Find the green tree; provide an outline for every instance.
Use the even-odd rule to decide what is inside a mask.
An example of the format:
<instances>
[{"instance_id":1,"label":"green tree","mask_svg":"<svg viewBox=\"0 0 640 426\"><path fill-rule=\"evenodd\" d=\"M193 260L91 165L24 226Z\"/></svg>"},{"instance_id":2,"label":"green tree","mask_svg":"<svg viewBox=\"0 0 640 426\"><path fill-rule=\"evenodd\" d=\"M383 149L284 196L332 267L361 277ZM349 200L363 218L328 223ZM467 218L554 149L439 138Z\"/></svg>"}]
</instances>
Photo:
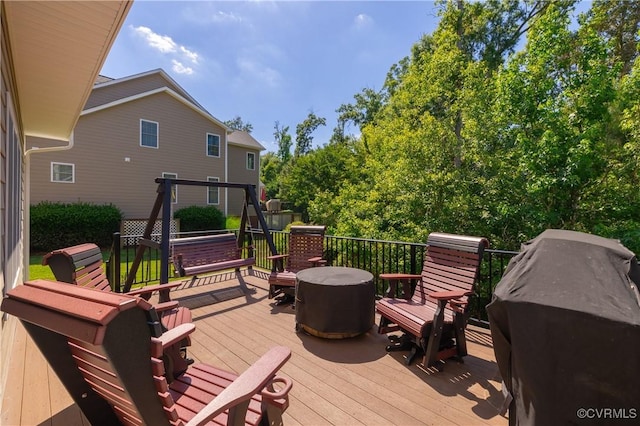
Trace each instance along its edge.
<instances>
[{"instance_id":1,"label":"green tree","mask_svg":"<svg viewBox=\"0 0 640 426\"><path fill-rule=\"evenodd\" d=\"M265 155L261 156L260 179L264 184L266 193L268 199L278 198L279 194L280 181L279 177L283 166L282 160L275 154L271 152L267 152Z\"/></svg>"},{"instance_id":2,"label":"green tree","mask_svg":"<svg viewBox=\"0 0 640 426\"><path fill-rule=\"evenodd\" d=\"M616 77L619 72L619 66L612 66L608 58L607 44L592 26L584 25L575 33L569 29L570 17L566 11L552 3L547 12L532 27L525 51L515 57L500 77L500 89L496 106L501 114L506 141L511 141L504 149L511 152L511 166L510 179L519 183L511 188L510 197L517 191L519 197L510 199L510 211L517 212L515 224L525 236L532 237L546 228L564 228L592 232L618 216L620 197L615 189L618 185L614 176L619 173L620 144L610 139L612 125L611 106L616 97Z\"/></svg>"},{"instance_id":3,"label":"green tree","mask_svg":"<svg viewBox=\"0 0 640 426\"><path fill-rule=\"evenodd\" d=\"M622 62L621 72L624 76L629 73L638 54L637 50L640 26L640 2L634 1L606 0L596 0L584 19L588 19L587 24L596 31L608 44L611 50L611 54L609 58L609 63Z\"/></svg>"},{"instance_id":4,"label":"green tree","mask_svg":"<svg viewBox=\"0 0 640 426\"><path fill-rule=\"evenodd\" d=\"M633 46L637 46L636 4L626 6L610 1L595 1L593 11L580 17L578 29L572 23L573 1L500 1L470 2L458 0L441 2L440 23L434 33L421 37L408 55L390 69L381 92L366 89L354 96L355 103L340 106L338 123L329 144L313 150L303 131L292 160L278 171L279 193L313 222L328 224L332 233L359 237L423 241L433 230L489 236L494 247L514 249L546 228L568 228L621 239L632 250L640 251L640 96L640 62ZM347 124L358 125L361 135L344 135ZM525 32L528 40L522 51L513 52Z\"/></svg>"},{"instance_id":5,"label":"green tree","mask_svg":"<svg viewBox=\"0 0 640 426\"><path fill-rule=\"evenodd\" d=\"M313 140L312 133L320 126L326 125L326 118L316 116L313 112L310 112L303 122L298 124L296 127L296 147L294 152L294 156L298 157L308 153L311 149Z\"/></svg>"},{"instance_id":6,"label":"green tree","mask_svg":"<svg viewBox=\"0 0 640 426\"><path fill-rule=\"evenodd\" d=\"M495 225L500 223L501 212L492 206L497 201L507 204L500 198L510 194L489 184L503 173L509 173L499 161L493 160L498 138L505 136L493 106L497 89L495 76L521 36L533 22L546 13L548 5L538 2L493 1L483 2L450 1L442 4L440 25L433 34L425 36L415 45L409 57L390 70L384 90L383 104L373 121L362 127L362 139L367 141L369 152L361 169L362 180L341 190L335 202L341 233L358 236L423 241L430 231L468 232L491 236ZM502 33L494 33L498 27Z\"/></svg>"},{"instance_id":7,"label":"green tree","mask_svg":"<svg viewBox=\"0 0 640 426\"><path fill-rule=\"evenodd\" d=\"M245 123L240 116L235 116L234 118L230 120L224 121L224 124L234 130L244 131L250 134L253 130L253 125L247 122Z\"/></svg>"},{"instance_id":8,"label":"green tree","mask_svg":"<svg viewBox=\"0 0 640 426\"><path fill-rule=\"evenodd\" d=\"M287 164L290 160L291 156L292 139L289 133L289 126L281 127L279 121L276 121L274 125L274 136L276 143L278 147L277 156L283 164Z\"/></svg>"},{"instance_id":9,"label":"green tree","mask_svg":"<svg viewBox=\"0 0 640 426\"><path fill-rule=\"evenodd\" d=\"M342 185L350 181L351 175L353 150L349 144L327 144L296 158L290 164L286 172L282 176L282 193L285 200L292 204L295 210L302 213L305 221L310 220L309 209L310 204L322 193L326 197L336 196ZM326 224L328 218L317 215L311 219Z\"/></svg>"}]
</instances>

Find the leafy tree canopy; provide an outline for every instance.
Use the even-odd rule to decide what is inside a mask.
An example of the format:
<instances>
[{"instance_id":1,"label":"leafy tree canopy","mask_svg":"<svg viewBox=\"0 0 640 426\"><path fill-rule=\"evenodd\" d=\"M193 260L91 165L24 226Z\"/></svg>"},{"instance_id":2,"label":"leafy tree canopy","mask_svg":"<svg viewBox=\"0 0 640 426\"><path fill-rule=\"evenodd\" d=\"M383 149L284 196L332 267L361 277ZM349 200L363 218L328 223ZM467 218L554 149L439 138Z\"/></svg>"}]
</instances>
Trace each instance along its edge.
<instances>
[{"instance_id":1,"label":"leafy tree canopy","mask_svg":"<svg viewBox=\"0 0 640 426\"><path fill-rule=\"evenodd\" d=\"M482 2L455 0L440 2L440 22L436 30L418 40L406 57L391 67L381 91L365 88L354 96L354 102L338 107L338 120L329 144L311 150L311 133L326 121L311 113L296 129L296 154L278 173L279 194L295 205L309 221L328 225L331 232L342 235L423 242L432 231L482 235L490 239L494 248L515 249L547 228L573 229L619 239L632 250L640 253L640 65L637 52L640 8L636 2L599 0L574 23L574 1L490 0ZM361 134L347 134L345 128L353 123Z\"/></svg>"}]
</instances>

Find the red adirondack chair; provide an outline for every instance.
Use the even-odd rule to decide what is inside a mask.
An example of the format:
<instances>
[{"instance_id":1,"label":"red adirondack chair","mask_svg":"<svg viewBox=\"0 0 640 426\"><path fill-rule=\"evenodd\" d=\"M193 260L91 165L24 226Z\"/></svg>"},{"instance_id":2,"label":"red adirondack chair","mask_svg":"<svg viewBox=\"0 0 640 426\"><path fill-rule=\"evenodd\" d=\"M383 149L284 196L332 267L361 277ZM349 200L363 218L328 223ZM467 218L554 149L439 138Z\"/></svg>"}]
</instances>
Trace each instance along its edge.
<instances>
[{"instance_id":1,"label":"red adirondack chair","mask_svg":"<svg viewBox=\"0 0 640 426\"><path fill-rule=\"evenodd\" d=\"M269 299L278 296L278 303L280 304L292 302L295 293L296 277L296 273L304 269L318 266L322 266L327 262L323 258L325 226L308 226L291 226L289 238L289 244L288 253L269 256L267 258L273 261L272 270L268 280L270 286L269 293ZM282 265L284 260L286 260L286 264Z\"/></svg>"},{"instance_id":2,"label":"red adirondack chair","mask_svg":"<svg viewBox=\"0 0 640 426\"><path fill-rule=\"evenodd\" d=\"M110 293L112 289L106 275L101 252L98 246L92 243L82 244L53 251L45 255L42 260L42 265L48 265L58 281L82 287L90 288ZM158 313L164 330L170 330L182 324L192 322L191 312L188 308L179 306L178 301L168 301L155 304L154 308ZM140 296L147 299L156 291L164 291L168 292L182 283L174 283L143 287L143 288L130 291L128 295ZM191 344L189 335L179 342L181 350L180 356L189 364L193 361L187 357L187 347ZM175 359L176 368L182 369L180 361Z\"/></svg>"},{"instance_id":3,"label":"red adirondack chair","mask_svg":"<svg viewBox=\"0 0 640 426\"><path fill-rule=\"evenodd\" d=\"M441 367L439 361L456 356L460 359L467 354L465 332L468 317L469 297L473 295L478 277L484 249L489 243L485 238L441 233L431 233L428 238L422 273L418 275L404 274L381 274L379 278L391 282L387 295L376 303L376 310L381 317L378 329L379 333L384 334L400 330L404 335L392 339L394 344L387 346L387 350L412 350L406 361L408 366L419 352L424 353L423 362L424 367ZM402 284L403 298L396 298L398 283ZM411 292L411 281L417 281L415 289Z\"/></svg>"},{"instance_id":4,"label":"red adirondack chair","mask_svg":"<svg viewBox=\"0 0 640 426\"><path fill-rule=\"evenodd\" d=\"M183 324L165 333L161 332L156 313L150 304L141 298L83 288L73 288L64 283L35 280L9 291L1 306L2 311L18 317L89 422L95 425L201 425L218 424L237 425L278 424L282 423L282 413L288 406L288 394L292 384L290 380L275 375L291 356L287 347L273 347L240 376L206 364L192 364L185 373L175 376L165 375L163 359L167 349L196 329L194 324Z\"/></svg>"}]
</instances>

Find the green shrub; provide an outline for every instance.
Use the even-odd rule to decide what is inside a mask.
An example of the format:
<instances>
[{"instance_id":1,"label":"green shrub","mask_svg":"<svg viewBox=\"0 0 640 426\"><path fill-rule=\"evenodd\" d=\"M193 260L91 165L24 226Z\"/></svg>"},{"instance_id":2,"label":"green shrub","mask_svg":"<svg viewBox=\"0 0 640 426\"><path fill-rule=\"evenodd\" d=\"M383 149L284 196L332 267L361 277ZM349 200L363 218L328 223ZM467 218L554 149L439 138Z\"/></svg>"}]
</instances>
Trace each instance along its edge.
<instances>
[{"instance_id":1,"label":"green shrub","mask_svg":"<svg viewBox=\"0 0 640 426\"><path fill-rule=\"evenodd\" d=\"M54 203L45 201L30 207L30 218L31 236L30 247L33 252L46 252L56 249L87 242L92 242L104 248L111 246L113 233L119 231L123 213L115 206L110 204L106 205L98 205L87 203Z\"/></svg>"},{"instance_id":2,"label":"green shrub","mask_svg":"<svg viewBox=\"0 0 640 426\"><path fill-rule=\"evenodd\" d=\"M617 239L627 248L635 253L636 257L640 258L640 223L633 220L622 220L607 225L603 224L596 225L591 232L595 234L603 237Z\"/></svg>"},{"instance_id":3,"label":"green shrub","mask_svg":"<svg viewBox=\"0 0 640 426\"><path fill-rule=\"evenodd\" d=\"M178 210L174 212L174 218L180 220L180 231L185 232L211 230L218 230L225 229L225 218L222 212L214 206L190 206Z\"/></svg>"},{"instance_id":4,"label":"green shrub","mask_svg":"<svg viewBox=\"0 0 640 426\"><path fill-rule=\"evenodd\" d=\"M290 232L291 226L301 226L306 225L306 223L301 221L294 221L286 225L283 231L288 232Z\"/></svg>"}]
</instances>

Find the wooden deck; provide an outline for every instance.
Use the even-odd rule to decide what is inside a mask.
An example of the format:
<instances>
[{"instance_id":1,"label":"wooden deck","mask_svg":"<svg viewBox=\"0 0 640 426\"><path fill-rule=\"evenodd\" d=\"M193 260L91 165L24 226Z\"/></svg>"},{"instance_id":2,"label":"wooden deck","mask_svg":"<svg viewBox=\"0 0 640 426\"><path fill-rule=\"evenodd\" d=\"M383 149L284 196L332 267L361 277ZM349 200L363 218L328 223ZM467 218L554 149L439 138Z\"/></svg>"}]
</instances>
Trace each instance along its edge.
<instances>
[{"instance_id":1,"label":"wooden deck","mask_svg":"<svg viewBox=\"0 0 640 426\"><path fill-rule=\"evenodd\" d=\"M280 372L294 381L284 421L288 425L506 425L508 420L497 413L501 403L500 380L488 330L471 327L467 331L469 355L462 364L449 360L443 372L422 369L418 365L404 366L403 352L385 353L386 337L377 334L375 325L367 334L352 339L328 340L294 332L295 312L290 306L277 307L267 297L268 285L262 272L255 270L240 277L230 273L201 278L172 294L192 310L197 327L189 354L198 361L209 363L236 372L242 372L272 345L284 345L292 348L292 357ZM7 384L0 421L1 425L88 425L87 421L73 402L23 328L19 324L10 363L12 373Z\"/></svg>"}]
</instances>

